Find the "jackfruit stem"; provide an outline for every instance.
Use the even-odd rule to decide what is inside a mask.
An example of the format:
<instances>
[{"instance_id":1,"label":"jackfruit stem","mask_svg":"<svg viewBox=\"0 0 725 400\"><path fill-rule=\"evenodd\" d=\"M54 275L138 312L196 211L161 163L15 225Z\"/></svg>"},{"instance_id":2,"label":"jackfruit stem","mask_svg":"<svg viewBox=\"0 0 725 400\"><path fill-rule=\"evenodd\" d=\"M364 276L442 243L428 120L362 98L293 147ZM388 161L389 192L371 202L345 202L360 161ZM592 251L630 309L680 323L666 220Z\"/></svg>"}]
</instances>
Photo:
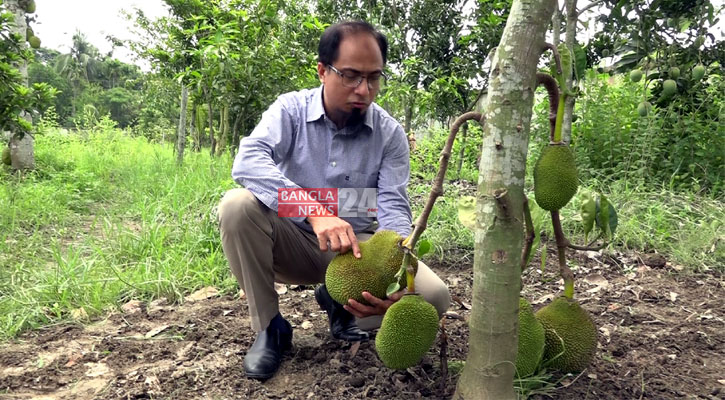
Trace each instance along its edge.
<instances>
[{"instance_id":1,"label":"jackfruit stem","mask_svg":"<svg viewBox=\"0 0 725 400\"><path fill-rule=\"evenodd\" d=\"M564 294L567 298L573 298L574 292L574 277L570 268L568 267L566 257L566 249L568 246L568 242L564 235L561 225L558 209L554 211L551 211L552 223L556 239L559 262L560 275L564 280L564 285L565 289Z\"/></svg>"},{"instance_id":2,"label":"jackfruit stem","mask_svg":"<svg viewBox=\"0 0 725 400\"><path fill-rule=\"evenodd\" d=\"M562 139L562 135L563 117L565 109L565 101L567 96L566 93L562 93L559 100L557 112L555 128L553 138L553 142L560 143Z\"/></svg>"},{"instance_id":3,"label":"jackfruit stem","mask_svg":"<svg viewBox=\"0 0 725 400\"><path fill-rule=\"evenodd\" d=\"M557 118L559 99L559 91L558 84L552 76L546 73L540 72L536 73L537 81L537 86L543 85L547 91L549 102L550 139L550 141L554 142L554 136Z\"/></svg>"},{"instance_id":4,"label":"jackfruit stem","mask_svg":"<svg viewBox=\"0 0 725 400\"><path fill-rule=\"evenodd\" d=\"M526 234L525 239L525 245L522 251L520 264L522 272L525 270L532 249L533 243L535 239L535 228L534 228L531 214L527 197L524 197L524 202L523 206L524 212L524 217Z\"/></svg>"}]
</instances>

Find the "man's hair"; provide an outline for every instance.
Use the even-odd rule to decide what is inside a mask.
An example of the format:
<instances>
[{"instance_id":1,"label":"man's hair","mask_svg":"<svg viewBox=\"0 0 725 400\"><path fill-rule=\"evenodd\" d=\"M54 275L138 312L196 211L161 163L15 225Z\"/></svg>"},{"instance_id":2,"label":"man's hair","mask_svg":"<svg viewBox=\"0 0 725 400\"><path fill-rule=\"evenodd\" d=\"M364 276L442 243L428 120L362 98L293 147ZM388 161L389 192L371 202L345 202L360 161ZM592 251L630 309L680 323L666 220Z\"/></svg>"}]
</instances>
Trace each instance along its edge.
<instances>
[{"instance_id":1,"label":"man's hair","mask_svg":"<svg viewBox=\"0 0 725 400\"><path fill-rule=\"evenodd\" d=\"M318 61L323 64L330 65L338 58L340 44L344 38L350 35L360 33L368 33L376 39L382 55L384 66L387 60L387 55L388 43L386 37L374 27L370 24L364 21L348 21L329 26L323 33L320 39L318 47Z\"/></svg>"}]
</instances>

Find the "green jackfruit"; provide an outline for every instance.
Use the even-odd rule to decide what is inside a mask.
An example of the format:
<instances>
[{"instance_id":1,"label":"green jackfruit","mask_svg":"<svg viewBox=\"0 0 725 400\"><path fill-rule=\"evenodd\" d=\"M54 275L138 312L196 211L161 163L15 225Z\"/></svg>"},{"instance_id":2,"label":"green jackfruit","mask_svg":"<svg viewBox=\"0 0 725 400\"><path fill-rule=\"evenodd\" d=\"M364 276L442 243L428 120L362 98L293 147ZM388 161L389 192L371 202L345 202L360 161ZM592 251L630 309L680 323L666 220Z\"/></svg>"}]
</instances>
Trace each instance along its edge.
<instances>
[{"instance_id":1,"label":"green jackfruit","mask_svg":"<svg viewBox=\"0 0 725 400\"><path fill-rule=\"evenodd\" d=\"M30 37L35 36L34 33L33 29L29 26L26 29L26 40L30 39Z\"/></svg>"},{"instance_id":2,"label":"green jackfruit","mask_svg":"<svg viewBox=\"0 0 725 400\"><path fill-rule=\"evenodd\" d=\"M648 115L651 108L651 104L646 101L642 101L638 106L637 111L638 109L638 114L642 117L644 117Z\"/></svg>"},{"instance_id":3,"label":"green jackfruit","mask_svg":"<svg viewBox=\"0 0 725 400\"><path fill-rule=\"evenodd\" d=\"M593 359L597 345L597 330L588 312L581 307L575 300L562 296L555 299L548 305L542 308L535 313L536 318L541 322L545 331L545 349L543 358L544 362L550 362L550 366L565 373L576 373L587 367Z\"/></svg>"},{"instance_id":4,"label":"green jackfruit","mask_svg":"<svg viewBox=\"0 0 725 400\"><path fill-rule=\"evenodd\" d=\"M548 145L542 152L534 167L534 186L536 203L542 208L548 211L559 210L569 202L576 192L578 187L577 171L574 157L569 147L565 145Z\"/></svg>"},{"instance_id":5,"label":"green jackfruit","mask_svg":"<svg viewBox=\"0 0 725 400\"><path fill-rule=\"evenodd\" d=\"M417 364L431 347L435 339L438 330L439 316L434 306L424 300L422 296L414 294L407 294L388 308L384 316L375 340L375 347L379 357L386 367L393 369L405 369Z\"/></svg>"},{"instance_id":6,"label":"green jackfruit","mask_svg":"<svg viewBox=\"0 0 725 400\"><path fill-rule=\"evenodd\" d=\"M629 77L632 82L638 82L642 79L643 75L642 71L638 69L630 71Z\"/></svg>"},{"instance_id":7,"label":"green jackfruit","mask_svg":"<svg viewBox=\"0 0 725 400\"><path fill-rule=\"evenodd\" d=\"M31 13L35 13L36 9L36 4L34 0L29 0L25 8L26 13L33 14Z\"/></svg>"},{"instance_id":8,"label":"green jackfruit","mask_svg":"<svg viewBox=\"0 0 725 400\"><path fill-rule=\"evenodd\" d=\"M360 259L355 258L351 251L336 256L329 264L326 272L325 283L331 297L340 304L346 304L349 299L354 299L366 305L367 303L361 295L364 290L379 298L385 298L388 286L396 280L395 275L400 269L404 254L397 244L403 239L394 231L380 230L367 240L359 243L361 255ZM402 289L407 285L405 273L398 281ZM413 257L410 264L417 268L417 260Z\"/></svg>"},{"instance_id":9,"label":"green jackfruit","mask_svg":"<svg viewBox=\"0 0 725 400\"><path fill-rule=\"evenodd\" d=\"M663 82L662 87L662 95L665 96L670 96L674 94L677 90L677 85L675 81L671 79L668 79Z\"/></svg>"},{"instance_id":10,"label":"green jackfruit","mask_svg":"<svg viewBox=\"0 0 725 400\"><path fill-rule=\"evenodd\" d=\"M524 298L520 298L518 320L519 318L518 333L518 351L515 365L518 377L524 377L532 375L536 370L543 356L545 343L545 335L543 326L535 317L532 307Z\"/></svg>"},{"instance_id":11,"label":"green jackfruit","mask_svg":"<svg viewBox=\"0 0 725 400\"><path fill-rule=\"evenodd\" d=\"M680 74L680 69L677 67L671 67L669 71L669 75L672 79L676 79L679 78Z\"/></svg>"},{"instance_id":12,"label":"green jackfruit","mask_svg":"<svg viewBox=\"0 0 725 400\"><path fill-rule=\"evenodd\" d=\"M2 163L6 165L11 165L11 155L10 148L6 146L5 146L2 151Z\"/></svg>"},{"instance_id":13,"label":"green jackfruit","mask_svg":"<svg viewBox=\"0 0 725 400\"><path fill-rule=\"evenodd\" d=\"M700 80L704 77L705 73L705 69L704 65L700 64L699 64L694 67L693 66L692 75L692 79L696 81Z\"/></svg>"},{"instance_id":14,"label":"green jackfruit","mask_svg":"<svg viewBox=\"0 0 725 400\"><path fill-rule=\"evenodd\" d=\"M36 36L31 36L28 40L29 43L31 47L36 49L40 47L41 42L39 38Z\"/></svg>"}]
</instances>

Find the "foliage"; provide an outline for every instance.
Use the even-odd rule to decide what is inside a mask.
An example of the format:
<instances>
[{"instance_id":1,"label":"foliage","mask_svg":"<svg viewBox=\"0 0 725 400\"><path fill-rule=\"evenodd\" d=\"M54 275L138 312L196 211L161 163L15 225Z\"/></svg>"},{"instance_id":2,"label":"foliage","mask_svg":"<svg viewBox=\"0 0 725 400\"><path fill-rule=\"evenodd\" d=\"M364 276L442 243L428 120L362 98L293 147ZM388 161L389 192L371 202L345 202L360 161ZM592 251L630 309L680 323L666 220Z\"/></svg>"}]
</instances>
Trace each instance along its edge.
<instances>
[{"instance_id":1,"label":"foliage","mask_svg":"<svg viewBox=\"0 0 725 400\"><path fill-rule=\"evenodd\" d=\"M49 106L56 92L53 88L45 84L37 83L29 87L18 69L18 65L28 61L33 55L27 49L24 38L13 33L14 15L6 10L5 6L0 2L0 131L9 130L20 136L26 133L30 133L32 129L31 123L22 116L30 115Z\"/></svg>"}]
</instances>

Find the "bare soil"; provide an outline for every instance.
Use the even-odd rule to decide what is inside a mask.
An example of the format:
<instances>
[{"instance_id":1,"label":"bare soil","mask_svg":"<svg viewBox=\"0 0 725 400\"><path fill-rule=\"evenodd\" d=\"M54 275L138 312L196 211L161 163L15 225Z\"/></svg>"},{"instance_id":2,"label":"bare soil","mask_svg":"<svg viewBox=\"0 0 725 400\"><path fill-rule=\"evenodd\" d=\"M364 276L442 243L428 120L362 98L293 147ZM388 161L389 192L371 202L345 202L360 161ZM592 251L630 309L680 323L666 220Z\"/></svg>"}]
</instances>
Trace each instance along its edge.
<instances>
[{"instance_id":1,"label":"bare soil","mask_svg":"<svg viewBox=\"0 0 725 400\"><path fill-rule=\"evenodd\" d=\"M162 301L126 304L125 309L93 323L59 325L28 332L13 341L0 344L0 399L385 399L452 398L458 376L450 374L443 380L440 366L441 341L437 342L419 365L404 371L388 370L377 358L372 341L356 346L329 338L327 316L318 309L311 287L291 287L280 296L282 314L294 325L294 350L286 356L279 372L266 382L246 379L242 366L244 354L254 338L249 326L245 300L229 295L220 296L213 291L199 293L199 300L169 306ZM659 257L627 254L573 253L577 283L577 298L591 314L599 330L599 350L591 366L578 376L553 375L554 384L547 394L532 394L532 399L725 399L725 284L720 274L685 274ZM449 285L456 300L448 311L453 318L446 319L448 361L465 360L468 340L467 322L473 282L472 259L464 254L462 263L432 266ZM564 288L552 264L542 275L537 258L524 275L524 294L538 309Z\"/></svg>"}]
</instances>

